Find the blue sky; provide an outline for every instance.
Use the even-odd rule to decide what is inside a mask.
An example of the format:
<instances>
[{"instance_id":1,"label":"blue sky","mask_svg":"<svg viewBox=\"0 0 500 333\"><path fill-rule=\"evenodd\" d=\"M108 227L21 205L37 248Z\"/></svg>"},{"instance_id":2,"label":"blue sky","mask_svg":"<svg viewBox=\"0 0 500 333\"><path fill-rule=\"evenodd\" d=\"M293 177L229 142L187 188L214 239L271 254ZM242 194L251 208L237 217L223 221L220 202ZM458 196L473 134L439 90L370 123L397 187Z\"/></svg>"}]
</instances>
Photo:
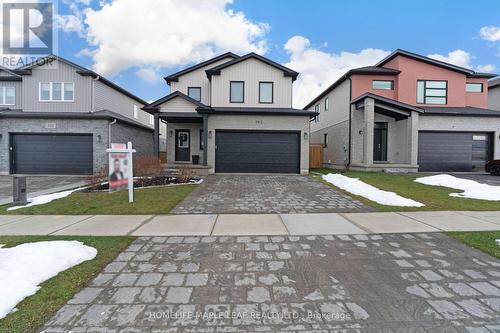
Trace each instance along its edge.
<instances>
[{"instance_id":1,"label":"blue sky","mask_svg":"<svg viewBox=\"0 0 500 333\"><path fill-rule=\"evenodd\" d=\"M130 0L108 0L105 11L97 0L59 2L59 13L67 18L59 34L59 54L84 66L102 69L107 77L146 100L154 100L168 93L168 86L160 78L187 66L190 61L196 61L230 49L240 54L255 50L276 61L290 66L304 75L298 85L299 104L310 98L348 69L377 62L387 52L399 48L425 55L430 55L478 70L488 69L500 73L500 1L348 1L238 0L207 0L203 9L195 2L185 5L181 10L177 0L142 0L135 4ZM129 35L131 40L130 47L115 51L108 51L126 40ZM151 51L151 45L164 45L162 50ZM139 2L156 10L136 7ZM200 14L215 20L200 21ZM137 74L142 68L149 80ZM145 11L140 16L128 16L137 11ZM480 33L482 27L489 27L488 34ZM287 44L293 36L299 36L293 44ZM155 29L161 30L160 36L153 37ZM227 24L227 31L221 28L219 24ZM241 41L235 35L240 28ZM182 46L177 46L176 41L182 41ZM186 20L176 20L179 15ZM135 46L143 43L149 47ZM88 8L93 9L89 17ZM217 19L224 16L227 21ZM225 38L224 33L233 34Z\"/></svg>"}]
</instances>

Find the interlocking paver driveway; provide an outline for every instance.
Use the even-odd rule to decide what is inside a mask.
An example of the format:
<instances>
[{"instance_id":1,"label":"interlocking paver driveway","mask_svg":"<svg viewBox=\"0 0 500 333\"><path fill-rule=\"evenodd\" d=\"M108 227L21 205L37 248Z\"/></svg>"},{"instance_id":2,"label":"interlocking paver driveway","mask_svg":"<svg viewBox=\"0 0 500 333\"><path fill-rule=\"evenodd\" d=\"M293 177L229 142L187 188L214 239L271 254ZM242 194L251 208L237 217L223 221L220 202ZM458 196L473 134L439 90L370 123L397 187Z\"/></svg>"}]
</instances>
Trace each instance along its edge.
<instances>
[{"instance_id":1,"label":"interlocking paver driveway","mask_svg":"<svg viewBox=\"0 0 500 333\"><path fill-rule=\"evenodd\" d=\"M45 332L267 332L496 332L500 329L500 261L461 244L442 234L419 234L286 237L147 237L139 238L51 319L45 328Z\"/></svg>"},{"instance_id":2,"label":"interlocking paver driveway","mask_svg":"<svg viewBox=\"0 0 500 333\"><path fill-rule=\"evenodd\" d=\"M289 175L212 175L205 178L204 182L184 200L170 212L174 214L215 214L260 213L320 213L374 211L373 209L357 200L315 180L309 176Z\"/></svg>"}]
</instances>

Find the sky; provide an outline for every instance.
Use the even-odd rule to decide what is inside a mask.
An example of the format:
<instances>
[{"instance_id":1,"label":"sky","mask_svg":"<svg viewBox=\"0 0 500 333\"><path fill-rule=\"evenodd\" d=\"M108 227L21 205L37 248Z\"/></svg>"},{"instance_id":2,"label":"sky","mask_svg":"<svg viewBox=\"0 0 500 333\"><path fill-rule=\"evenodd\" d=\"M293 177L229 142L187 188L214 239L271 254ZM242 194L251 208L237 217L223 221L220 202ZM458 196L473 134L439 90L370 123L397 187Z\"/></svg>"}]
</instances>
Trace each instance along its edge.
<instances>
[{"instance_id":1,"label":"sky","mask_svg":"<svg viewBox=\"0 0 500 333\"><path fill-rule=\"evenodd\" d=\"M169 93L169 88L162 77L227 51L242 55L251 52L256 52L301 73L294 85L294 107L302 107L349 69L374 64L395 49L399 48L480 71L500 73L500 1L475 1L421 0L416 1L376 0L307 0L72 0L60 0L58 6L58 55L92 69L147 101L153 101Z\"/></svg>"}]
</instances>

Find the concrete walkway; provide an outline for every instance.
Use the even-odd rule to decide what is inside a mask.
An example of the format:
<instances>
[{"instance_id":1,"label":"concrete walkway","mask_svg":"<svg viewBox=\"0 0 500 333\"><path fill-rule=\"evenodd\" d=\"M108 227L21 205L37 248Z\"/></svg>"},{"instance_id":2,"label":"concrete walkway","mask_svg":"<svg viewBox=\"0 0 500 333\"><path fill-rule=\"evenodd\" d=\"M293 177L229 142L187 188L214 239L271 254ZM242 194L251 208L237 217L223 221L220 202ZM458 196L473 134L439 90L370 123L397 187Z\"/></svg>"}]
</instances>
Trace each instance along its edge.
<instances>
[{"instance_id":1,"label":"concrete walkway","mask_svg":"<svg viewBox=\"0 0 500 333\"><path fill-rule=\"evenodd\" d=\"M71 215L64 216L52 215L38 215L28 216L18 215L0 216L0 235L78 235L111 236L122 235L147 236L211 236L302 235L329 235L436 232L445 231L475 231L500 230L500 212L448 212L404 212L400 213L388 212L366 213L291 214L217 215Z\"/></svg>"}]
</instances>

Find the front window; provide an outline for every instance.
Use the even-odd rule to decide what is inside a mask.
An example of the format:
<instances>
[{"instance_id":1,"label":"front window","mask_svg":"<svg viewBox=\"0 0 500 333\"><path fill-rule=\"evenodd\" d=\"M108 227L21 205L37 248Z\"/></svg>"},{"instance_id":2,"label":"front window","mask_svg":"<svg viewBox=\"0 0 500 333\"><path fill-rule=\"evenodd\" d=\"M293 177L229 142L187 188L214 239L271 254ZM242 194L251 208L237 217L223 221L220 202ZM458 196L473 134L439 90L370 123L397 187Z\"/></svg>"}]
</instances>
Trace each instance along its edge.
<instances>
[{"instance_id":1,"label":"front window","mask_svg":"<svg viewBox=\"0 0 500 333\"><path fill-rule=\"evenodd\" d=\"M273 82L259 82L259 103L264 103L269 104L273 103Z\"/></svg>"},{"instance_id":2,"label":"front window","mask_svg":"<svg viewBox=\"0 0 500 333\"><path fill-rule=\"evenodd\" d=\"M14 105L15 103L15 88L11 87L1 87L0 90L0 104L3 105Z\"/></svg>"},{"instance_id":3,"label":"front window","mask_svg":"<svg viewBox=\"0 0 500 333\"><path fill-rule=\"evenodd\" d=\"M192 98L197 101L201 101L201 87L188 87L188 95L191 99Z\"/></svg>"},{"instance_id":4,"label":"front window","mask_svg":"<svg viewBox=\"0 0 500 333\"><path fill-rule=\"evenodd\" d=\"M315 121L316 123L320 121L320 104L316 104L318 105L315 105L315 111L317 114L315 118Z\"/></svg>"},{"instance_id":5,"label":"front window","mask_svg":"<svg viewBox=\"0 0 500 333\"><path fill-rule=\"evenodd\" d=\"M74 82L41 82L39 92L39 101L69 102L74 101Z\"/></svg>"},{"instance_id":6,"label":"front window","mask_svg":"<svg viewBox=\"0 0 500 333\"><path fill-rule=\"evenodd\" d=\"M373 80L372 83L372 89L377 90L393 90L394 88L394 81L392 80Z\"/></svg>"},{"instance_id":7,"label":"front window","mask_svg":"<svg viewBox=\"0 0 500 333\"><path fill-rule=\"evenodd\" d=\"M231 81L230 84L230 102L233 103L244 103L244 82L242 81Z\"/></svg>"},{"instance_id":8,"label":"front window","mask_svg":"<svg viewBox=\"0 0 500 333\"><path fill-rule=\"evenodd\" d=\"M329 109L329 99L327 96L325 99L324 105L325 103L325 108L324 106L325 111L328 111Z\"/></svg>"},{"instance_id":9,"label":"front window","mask_svg":"<svg viewBox=\"0 0 500 333\"><path fill-rule=\"evenodd\" d=\"M466 83L466 92L472 92L479 93L483 92L483 84L481 83Z\"/></svg>"},{"instance_id":10,"label":"front window","mask_svg":"<svg viewBox=\"0 0 500 333\"><path fill-rule=\"evenodd\" d=\"M447 104L447 81L431 81L417 80L417 104L434 104L443 105Z\"/></svg>"},{"instance_id":11,"label":"front window","mask_svg":"<svg viewBox=\"0 0 500 333\"><path fill-rule=\"evenodd\" d=\"M323 142L323 147L325 147L326 148L328 144L328 134L326 133L324 133Z\"/></svg>"}]
</instances>

